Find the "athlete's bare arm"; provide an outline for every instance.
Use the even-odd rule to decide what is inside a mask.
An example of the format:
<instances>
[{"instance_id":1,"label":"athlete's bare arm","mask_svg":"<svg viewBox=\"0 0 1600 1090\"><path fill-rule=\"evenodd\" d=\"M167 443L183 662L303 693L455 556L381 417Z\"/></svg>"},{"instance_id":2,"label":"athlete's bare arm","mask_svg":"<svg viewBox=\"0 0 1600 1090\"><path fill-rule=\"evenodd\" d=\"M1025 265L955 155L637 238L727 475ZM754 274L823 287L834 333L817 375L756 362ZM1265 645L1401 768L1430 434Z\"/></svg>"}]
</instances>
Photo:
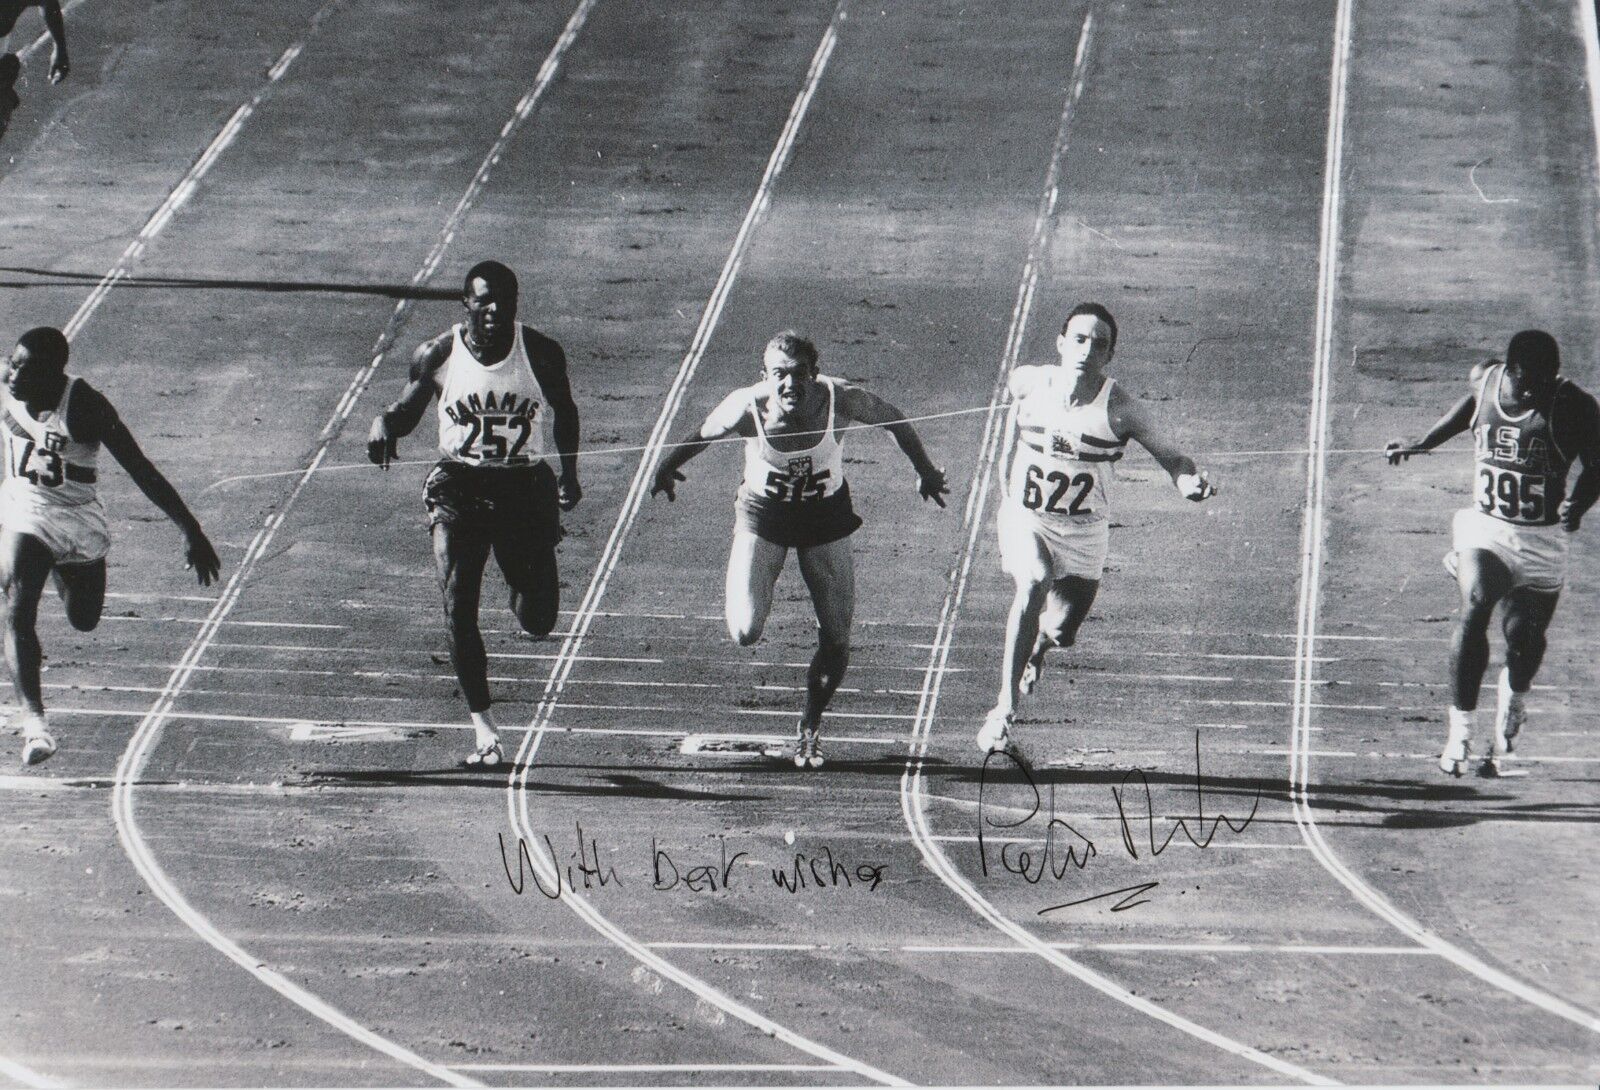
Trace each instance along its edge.
<instances>
[{"instance_id":1,"label":"athlete's bare arm","mask_svg":"<svg viewBox=\"0 0 1600 1090\"><path fill-rule=\"evenodd\" d=\"M1477 390L1484 374L1494 361L1473 366L1470 377L1470 390L1445 413L1422 438L1416 440L1394 439L1386 443L1385 456L1390 465L1398 465L1413 455L1427 452L1470 427L1476 405Z\"/></svg>"},{"instance_id":2,"label":"athlete's bare arm","mask_svg":"<svg viewBox=\"0 0 1600 1090\"><path fill-rule=\"evenodd\" d=\"M1119 385L1112 388L1107 407L1112 429L1119 439L1138 441L1168 473L1174 484L1186 498L1198 502L1215 495L1218 489L1205 472L1199 470L1191 458L1182 452L1148 408L1126 392Z\"/></svg>"},{"instance_id":3,"label":"athlete's bare arm","mask_svg":"<svg viewBox=\"0 0 1600 1090\"><path fill-rule=\"evenodd\" d=\"M409 380L400 397L375 418L369 430L367 448L369 460L385 469L397 457L397 441L416 428L436 393L440 391L438 374L451 352L453 331L448 331L418 347L414 355Z\"/></svg>"},{"instance_id":4,"label":"athlete's bare arm","mask_svg":"<svg viewBox=\"0 0 1600 1090\"><path fill-rule=\"evenodd\" d=\"M1583 468L1568 497L1559 508L1560 521L1569 533L1578 529L1584 516L1600 496L1600 406L1592 396L1568 383L1569 405L1562 408L1571 412L1563 423L1563 431L1567 430L1566 421L1571 421L1572 447L1575 461L1581 462Z\"/></svg>"},{"instance_id":5,"label":"athlete's bare arm","mask_svg":"<svg viewBox=\"0 0 1600 1090\"><path fill-rule=\"evenodd\" d=\"M908 457L918 476L918 490L923 499L932 499L941 507L946 506L943 497L949 493L944 472L931 461L916 431L898 408L880 397L861 387L848 382L839 382L836 386L835 408L837 412L859 423L884 427L893 437L904 454Z\"/></svg>"},{"instance_id":6,"label":"athlete's bare arm","mask_svg":"<svg viewBox=\"0 0 1600 1090\"><path fill-rule=\"evenodd\" d=\"M45 23L53 43L53 50L49 78L52 83L59 83L69 74L70 68L67 47L64 19L59 0L44 0L41 4Z\"/></svg>"},{"instance_id":7,"label":"athlete's bare arm","mask_svg":"<svg viewBox=\"0 0 1600 1090\"><path fill-rule=\"evenodd\" d=\"M582 492L578 476L578 451L580 443L579 412L571 391L566 358L563 349L556 341L524 325L524 344L528 351L531 366L547 400L552 416L552 432L561 467L558 484L558 503L562 510L571 510L581 500Z\"/></svg>"},{"instance_id":8,"label":"athlete's bare arm","mask_svg":"<svg viewBox=\"0 0 1600 1090\"><path fill-rule=\"evenodd\" d=\"M99 442L120 464L147 498L181 529L186 538L185 565L194 570L201 585L210 585L220 573L220 560L197 520L172 485L146 456L107 398L82 380L69 408L68 431L79 442Z\"/></svg>"},{"instance_id":9,"label":"athlete's bare arm","mask_svg":"<svg viewBox=\"0 0 1600 1090\"><path fill-rule=\"evenodd\" d=\"M756 433L750 411L754 388L746 387L732 392L708 415L699 427L682 435L663 458L653 478L651 496L663 492L670 501L675 501L675 483L686 480L680 469L715 441L737 435L752 439Z\"/></svg>"}]
</instances>

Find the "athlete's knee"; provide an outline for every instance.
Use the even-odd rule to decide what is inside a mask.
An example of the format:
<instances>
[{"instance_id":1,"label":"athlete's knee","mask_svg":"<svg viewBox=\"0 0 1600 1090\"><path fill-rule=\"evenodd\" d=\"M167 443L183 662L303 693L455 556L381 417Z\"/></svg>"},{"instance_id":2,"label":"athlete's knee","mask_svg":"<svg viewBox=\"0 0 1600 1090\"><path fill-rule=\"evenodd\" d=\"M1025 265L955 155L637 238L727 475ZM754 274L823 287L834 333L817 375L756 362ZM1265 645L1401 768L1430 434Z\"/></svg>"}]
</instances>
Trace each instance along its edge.
<instances>
[{"instance_id":1,"label":"athlete's knee","mask_svg":"<svg viewBox=\"0 0 1600 1090\"><path fill-rule=\"evenodd\" d=\"M86 632L94 631L98 626L101 616L101 609L91 607L80 607L74 608L69 606L65 612L69 623L75 630Z\"/></svg>"},{"instance_id":2,"label":"athlete's knee","mask_svg":"<svg viewBox=\"0 0 1600 1090\"><path fill-rule=\"evenodd\" d=\"M510 607L520 626L527 634L540 639L545 638L554 630L559 616L558 600L549 595L514 591L511 592Z\"/></svg>"}]
</instances>

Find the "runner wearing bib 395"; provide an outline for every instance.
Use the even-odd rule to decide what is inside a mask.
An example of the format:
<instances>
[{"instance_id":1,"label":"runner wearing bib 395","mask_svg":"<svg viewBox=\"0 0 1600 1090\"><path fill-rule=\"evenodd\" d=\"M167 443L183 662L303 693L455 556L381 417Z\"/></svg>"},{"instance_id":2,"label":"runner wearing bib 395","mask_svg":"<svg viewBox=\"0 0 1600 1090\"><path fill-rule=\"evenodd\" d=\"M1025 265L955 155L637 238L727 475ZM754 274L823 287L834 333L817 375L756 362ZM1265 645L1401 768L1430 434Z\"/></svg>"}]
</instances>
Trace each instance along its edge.
<instances>
[{"instance_id":1,"label":"runner wearing bib 395","mask_svg":"<svg viewBox=\"0 0 1600 1090\"><path fill-rule=\"evenodd\" d=\"M1145 409L1104 374L1115 349L1117 329L1113 316L1100 304L1084 303L1071 309L1056 341L1059 365L1016 367L1008 381L1016 441L996 522L1002 567L1015 580L1016 590L1009 612L998 699L977 737L984 752L1020 751L1012 732L1019 696L1033 691L1049 647L1071 647L1097 593L1107 554L1115 466L1133 439L1153 455L1187 498L1198 502L1215 494L1216 488L1174 444Z\"/></svg>"},{"instance_id":2,"label":"runner wearing bib 395","mask_svg":"<svg viewBox=\"0 0 1600 1090\"><path fill-rule=\"evenodd\" d=\"M1490 654L1487 631L1495 607L1502 599L1506 662L1499 677L1497 711L1488 755L1478 773L1497 777L1525 719L1524 699L1546 651L1545 634L1565 582L1569 536L1600 494L1600 407L1590 395L1560 376L1559 348L1549 333L1528 329L1511 338L1504 364L1494 361L1473 368L1470 389L1419 441L1392 440L1385 449L1391 465L1432 449L1456 434L1470 430L1474 441L1473 506L1456 512L1453 522L1453 548L1445 563L1458 581L1462 604L1452 643L1450 725L1439 765L1447 774L1462 776L1468 761L1473 720ZM1568 498L1567 480L1574 459L1585 467Z\"/></svg>"}]
</instances>

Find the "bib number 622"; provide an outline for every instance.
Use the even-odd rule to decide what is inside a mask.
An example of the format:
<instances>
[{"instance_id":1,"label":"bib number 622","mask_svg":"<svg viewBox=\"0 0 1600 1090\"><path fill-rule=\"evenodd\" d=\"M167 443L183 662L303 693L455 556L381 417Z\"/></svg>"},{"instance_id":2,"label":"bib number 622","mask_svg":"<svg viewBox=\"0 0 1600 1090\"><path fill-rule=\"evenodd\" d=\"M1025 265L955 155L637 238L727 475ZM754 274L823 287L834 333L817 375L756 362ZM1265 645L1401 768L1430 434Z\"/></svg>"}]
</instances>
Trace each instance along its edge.
<instances>
[{"instance_id":1,"label":"bib number 622","mask_svg":"<svg viewBox=\"0 0 1600 1090\"><path fill-rule=\"evenodd\" d=\"M1070 475L1060 471L1052 471L1047 474L1037 465L1030 463L1026 467L1023 485L1022 503L1024 508L1058 514L1080 515L1093 513L1085 504L1095 482L1094 474L1086 472ZM1077 490L1066 507L1059 506L1071 488ZM1044 490L1045 484L1052 487L1047 499Z\"/></svg>"}]
</instances>

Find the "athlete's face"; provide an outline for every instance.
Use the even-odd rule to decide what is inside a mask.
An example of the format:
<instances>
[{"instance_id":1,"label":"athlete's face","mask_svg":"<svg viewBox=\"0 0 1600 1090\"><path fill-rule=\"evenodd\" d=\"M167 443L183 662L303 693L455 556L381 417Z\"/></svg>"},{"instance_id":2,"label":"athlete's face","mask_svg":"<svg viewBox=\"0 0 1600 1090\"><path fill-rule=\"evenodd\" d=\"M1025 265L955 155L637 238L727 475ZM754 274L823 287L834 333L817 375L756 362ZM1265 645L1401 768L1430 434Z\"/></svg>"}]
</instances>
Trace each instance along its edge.
<instances>
[{"instance_id":1,"label":"athlete's face","mask_svg":"<svg viewBox=\"0 0 1600 1090\"><path fill-rule=\"evenodd\" d=\"M481 277L475 277L468 286L464 299L471 331L475 341L481 343L493 340L509 331L516 319L517 305L517 293L503 285L496 285Z\"/></svg>"},{"instance_id":2,"label":"athlete's face","mask_svg":"<svg viewBox=\"0 0 1600 1090\"><path fill-rule=\"evenodd\" d=\"M6 363L4 378L12 397L23 402L48 394L51 383L61 372L62 368L51 361L40 357L19 343Z\"/></svg>"},{"instance_id":3,"label":"athlete's face","mask_svg":"<svg viewBox=\"0 0 1600 1090\"><path fill-rule=\"evenodd\" d=\"M1061 365L1069 371L1077 374L1102 368L1109 362L1112 354L1110 326L1095 315L1081 314L1071 318L1056 342Z\"/></svg>"},{"instance_id":4,"label":"athlete's face","mask_svg":"<svg viewBox=\"0 0 1600 1090\"><path fill-rule=\"evenodd\" d=\"M817 374L815 366L794 358L775 347L769 347L764 354L763 372L774 397L785 412L795 411L803 402L811 384L815 381Z\"/></svg>"},{"instance_id":5,"label":"athlete's face","mask_svg":"<svg viewBox=\"0 0 1600 1090\"><path fill-rule=\"evenodd\" d=\"M1520 404L1530 404L1541 400L1551 392L1558 380L1558 373L1548 368L1534 367L1524 367L1518 363L1509 363L1505 369L1512 397Z\"/></svg>"}]
</instances>

